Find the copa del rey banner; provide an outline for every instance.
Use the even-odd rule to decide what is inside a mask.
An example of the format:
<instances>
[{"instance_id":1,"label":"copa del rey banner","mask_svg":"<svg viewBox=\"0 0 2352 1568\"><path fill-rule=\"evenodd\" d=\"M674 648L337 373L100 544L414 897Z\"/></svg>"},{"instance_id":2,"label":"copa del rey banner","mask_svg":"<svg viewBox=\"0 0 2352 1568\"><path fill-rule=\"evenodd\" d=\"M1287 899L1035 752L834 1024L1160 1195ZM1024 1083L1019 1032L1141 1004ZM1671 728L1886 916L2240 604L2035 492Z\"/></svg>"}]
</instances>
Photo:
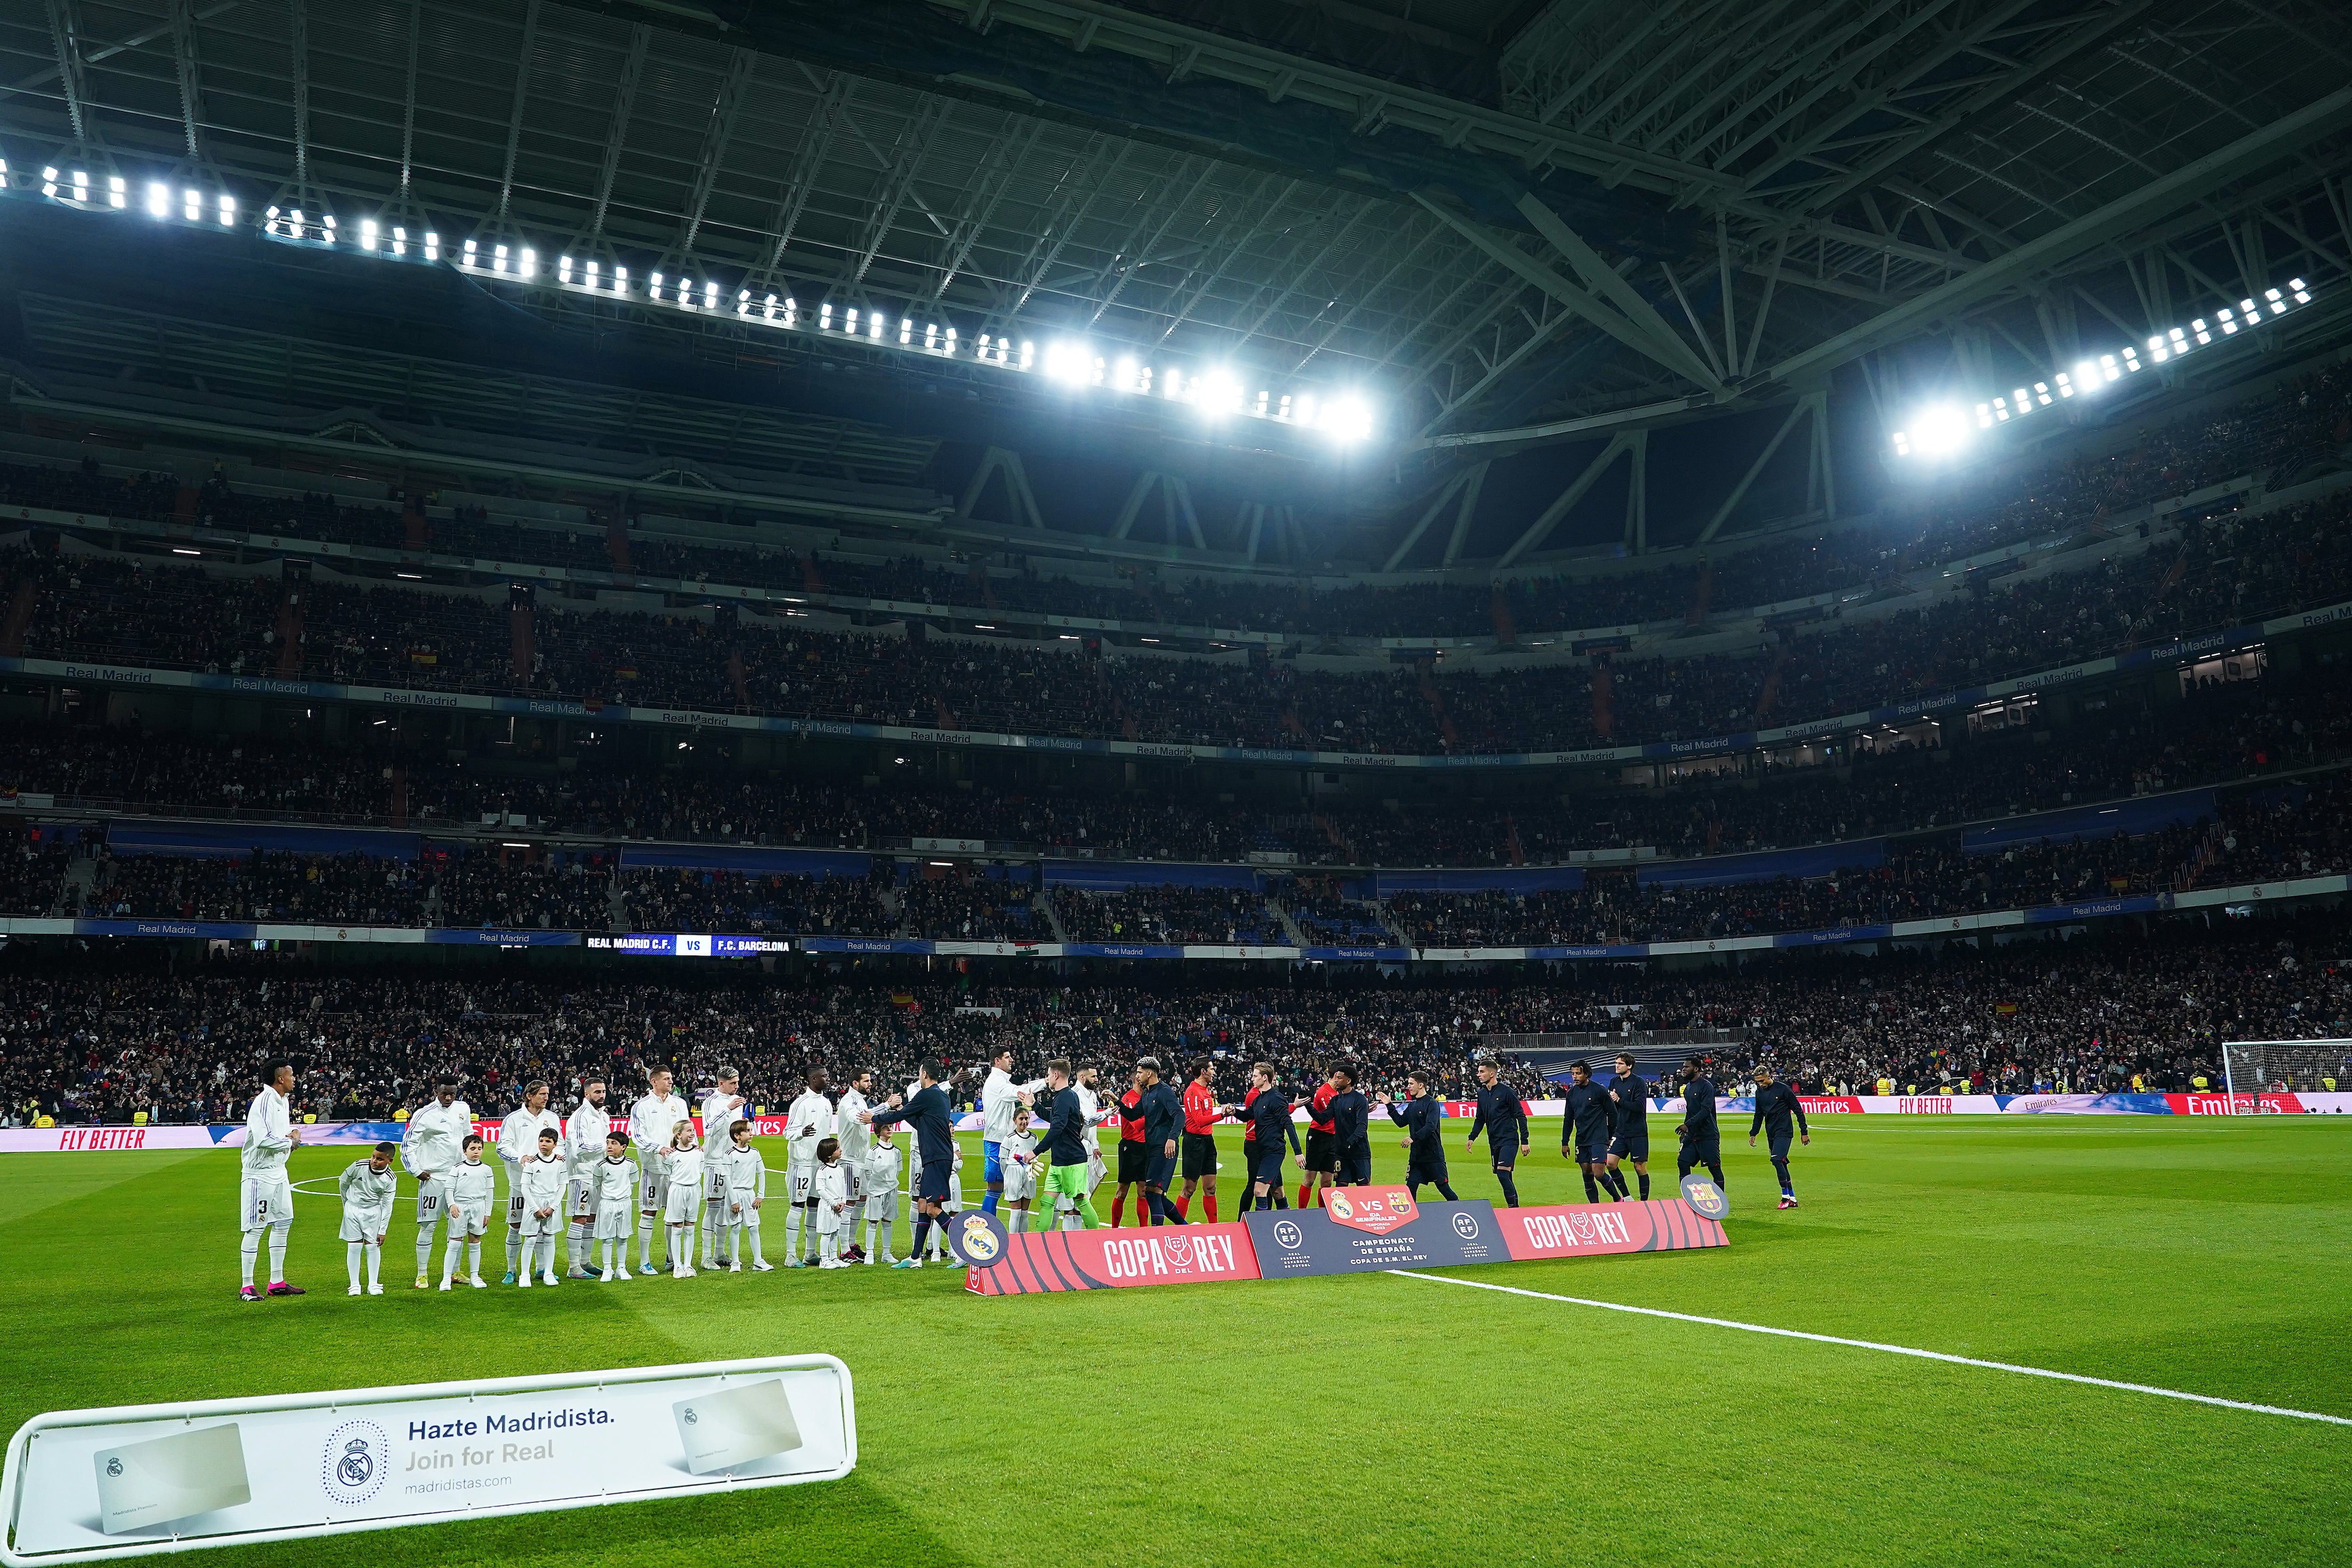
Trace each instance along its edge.
<instances>
[{"instance_id":1,"label":"copa del rey banner","mask_svg":"<svg viewBox=\"0 0 2352 1568\"><path fill-rule=\"evenodd\" d=\"M1496 1209L1485 1201L1419 1204L1404 1186L1333 1188L1328 1207L1251 1213L1243 1223L1013 1234L991 1263L967 1268L966 1289L991 1296L1263 1279L1721 1247L1728 1243L1721 1226L1678 1200Z\"/></svg>"},{"instance_id":2,"label":"copa del rey banner","mask_svg":"<svg viewBox=\"0 0 2352 1568\"><path fill-rule=\"evenodd\" d=\"M801 1356L45 1414L26 1422L9 1442L1 1485L8 1502L0 1561L13 1568L348 1532L467 1517L513 1514L842 1478L856 1462L854 1398L848 1368L830 1355Z\"/></svg>"}]
</instances>

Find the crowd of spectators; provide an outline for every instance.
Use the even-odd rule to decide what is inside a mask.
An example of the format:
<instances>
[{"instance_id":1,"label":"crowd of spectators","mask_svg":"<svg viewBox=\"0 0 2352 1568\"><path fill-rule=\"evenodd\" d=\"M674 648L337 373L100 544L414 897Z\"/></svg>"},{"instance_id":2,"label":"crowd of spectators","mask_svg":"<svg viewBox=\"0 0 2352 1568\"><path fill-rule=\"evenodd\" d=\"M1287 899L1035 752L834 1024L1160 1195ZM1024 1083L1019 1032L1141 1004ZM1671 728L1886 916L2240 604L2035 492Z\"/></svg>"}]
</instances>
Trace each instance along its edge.
<instances>
[{"instance_id":1,"label":"crowd of spectators","mask_svg":"<svg viewBox=\"0 0 2352 1568\"><path fill-rule=\"evenodd\" d=\"M24 650L37 656L223 671L280 672L361 684L530 693L592 702L749 711L825 721L1288 750L1317 748L1375 753L1513 752L1689 739L1857 712L2352 596L2352 495L2256 514L2212 518L2155 550L2115 553L2075 570L1984 580L1918 610L1789 631L1763 650L1674 658L1623 654L1586 666L1531 665L1431 676L1405 664L1352 672L1249 657L1089 657L1079 644L811 631L723 605L709 613L568 611L550 600L531 613L528 673L517 668L518 640L504 605L466 594L234 577L107 557L0 553L0 574L37 586Z\"/></svg>"},{"instance_id":2,"label":"crowd of spectators","mask_svg":"<svg viewBox=\"0 0 2352 1568\"><path fill-rule=\"evenodd\" d=\"M1137 567L1107 583L956 561L886 561L682 542L632 531L626 543L629 569L647 575L835 594L986 611L1009 610L1181 626L1349 637L1478 636L1510 627L1522 634L1681 619L1706 612L1864 588L1914 569L2098 521L2115 512L2248 473L2275 483L2352 437L2352 374L2339 366L2301 375L2228 406L2141 429L2123 449L1954 487L1890 515L1873 530L1794 535L1711 562L1693 559L1603 576L1535 575L1493 589L1484 584L1306 587L1193 578ZM219 528L387 548L408 548L412 531L401 500L371 506L324 494L242 493L219 474L192 490L170 475L105 476L92 458L75 470L0 464L0 500L142 520L179 519ZM422 495L416 526L429 549L456 555L611 572L616 565L603 523L530 524L492 518L478 503L446 507Z\"/></svg>"},{"instance_id":3,"label":"crowd of spectators","mask_svg":"<svg viewBox=\"0 0 2352 1568\"><path fill-rule=\"evenodd\" d=\"M543 858L482 847L460 853L428 841L419 859L269 850L216 856L99 852L85 912L108 918L418 925L609 931L617 919L635 929L1024 942L1066 939L1088 943L1282 945L1290 939L1276 903L1308 942L1447 948L1641 942L1759 935L2150 895L2352 870L2352 777L2328 772L2223 795L2216 811L2134 834L2028 840L1969 849L1955 830L1850 842L1853 859L1820 874L1710 883L1650 879L1635 866L1587 867L1567 888L1391 890L1383 900L1331 878L1262 871L1258 887L1054 887L1041 908L1034 872L923 861L910 868L877 856L865 874L818 876L693 868L614 868L610 851L558 851ZM0 868L0 889L14 913L48 913L62 889L68 851L19 831Z\"/></svg>"},{"instance_id":4,"label":"crowd of spectators","mask_svg":"<svg viewBox=\"0 0 2352 1568\"><path fill-rule=\"evenodd\" d=\"M1058 887L1050 894L1055 913L1070 942L1097 943L1265 945L1285 940L1261 893L1237 889L1165 886L1101 892Z\"/></svg>"},{"instance_id":5,"label":"crowd of spectators","mask_svg":"<svg viewBox=\"0 0 2352 1568\"><path fill-rule=\"evenodd\" d=\"M814 877L780 873L756 875L724 869L654 868L624 869L619 880L631 930L660 931L718 931L744 934L819 933L842 936L877 937L893 934L897 921L882 902L886 882L868 877Z\"/></svg>"},{"instance_id":6,"label":"crowd of spectators","mask_svg":"<svg viewBox=\"0 0 2352 1568\"><path fill-rule=\"evenodd\" d=\"M413 862L359 855L300 855L281 851L261 851L241 857L189 858L141 855L103 858L89 904L89 913L109 918L221 921L326 922L415 926L425 923L434 882Z\"/></svg>"},{"instance_id":7,"label":"crowd of spectators","mask_svg":"<svg viewBox=\"0 0 2352 1568\"><path fill-rule=\"evenodd\" d=\"M1580 852L1647 847L1670 859L1870 837L2257 777L2326 763L2352 752L2352 695L2329 669L2201 686L2148 710L2095 712L2040 734L2020 727L1935 747L1849 748L1832 765L1773 766L1672 784L1484 798L1456 792L1441 798L1322 795L1311 809L1257 807L1197 794L948 787L916 777L884 777L868 785L713 765L642 765L586 752L572 767L404 759L366 740L348 751L263 737L186 737L86 725L28 724L0 729L0 799L48 796L57 807L412 827L430 834L482 822L616 840L677 840L882 850L940 837L1054 858L1237 862L1266 850L1299 865L1501 866L1560 864Z\"/></svg>"},{"instance_id":8,"label":"crowd of spectators","mask_svg":"<svg viewBox=\"0 0 2352 1568\"><path fill-rule=\"evenodd\" d=\"M336 975L256 960L181 973L54 963L0 964L0 1108L72 1121L240 1120L262 1062L283 1054L299 1064L298 1107L326 1119L381 1119L420 1103L436 1074L453 1073L478 1114L502 1115L530 1079L547 1078L568 1110L585 1074L610 1078L625 1103L656 1065L698 1091L721 1062L738 1068L754 1106L780 1110L815 1066L842 1082L849 1069L872 1066L887 1086L907 1083L919 1058L945 1058L959 1102L973 1098L988 1057L1003 1046L1029 1071L1053 1055L1092 1063L1120 1086L1138 1055L1221 1060L1228 1085L1259 1058L1302 1083L1347 1062L1368 1089L1395 1094L1408 1071L1426 1072L1443 1097L1465 1099L1475 1061L1494 1058L1531 1098L1554 1095L1521 1061L1528 1034L1727 1028L1738 1043L1704 1048L1719 1085L1737 1092L1764 1062L1809 1092L2031 1090L2186 1088L2213 1068L2221 1039L2343 1037L2352 1008L2343 915L2171 924L2152 933L1861 958L1789 956L1699 973L1601 965L1578 984L1329 978L1238 986L1208 974L1172 972L1141 984L1070 984L1047 976L814 979L797 984L741 970L695 983Z\"/></svg>"}]
</instances>

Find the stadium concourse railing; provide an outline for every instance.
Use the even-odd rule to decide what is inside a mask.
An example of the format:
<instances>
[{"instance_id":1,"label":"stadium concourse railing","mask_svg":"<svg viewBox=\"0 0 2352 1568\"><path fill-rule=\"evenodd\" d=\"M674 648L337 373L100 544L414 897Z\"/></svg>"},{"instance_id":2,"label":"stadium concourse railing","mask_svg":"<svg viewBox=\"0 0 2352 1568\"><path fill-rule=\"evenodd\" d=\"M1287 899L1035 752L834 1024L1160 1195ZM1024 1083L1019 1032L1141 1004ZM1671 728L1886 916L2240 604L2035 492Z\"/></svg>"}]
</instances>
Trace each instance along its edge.
<instances>
[{"instance_id":1,"label":"stadium concourse railing","mask_svg":"<svg viewBox=\"0 0 2352 1568\"><path fill-rule=\"evenodd\" d=\"M2328 875L2178 892L2118 897L1907 921L1761 934L1632 943L1417 947L1399 945L1269 945L973 941L947 939L707 932L613 932L520 928L438 928L131 918L0 917L0 934L352 944L429 944L502 947L575 947L623 955L719 958L787 953L1066 959L1103 958L1156 961L1473 963L1519 961L1631 960L1805 948L2056 926L2112 918L2218 907L2268 905L2343 894L2352 889L2352 876Z\"/></svg>"}]
</instances>

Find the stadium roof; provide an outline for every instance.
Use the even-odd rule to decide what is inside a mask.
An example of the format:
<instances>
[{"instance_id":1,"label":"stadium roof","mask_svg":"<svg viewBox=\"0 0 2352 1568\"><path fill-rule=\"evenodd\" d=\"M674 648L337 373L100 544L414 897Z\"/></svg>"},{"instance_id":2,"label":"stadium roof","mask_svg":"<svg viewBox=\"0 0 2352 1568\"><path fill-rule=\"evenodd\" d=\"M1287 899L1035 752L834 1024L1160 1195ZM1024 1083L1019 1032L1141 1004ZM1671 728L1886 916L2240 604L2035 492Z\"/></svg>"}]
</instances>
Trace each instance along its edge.
<instances>
[{"instance_id":1,"label":"stadium roof","mask_svg":"<svg viewBox=\"0 0 2352 1568\"><path fill-rule=\"evenodd\" d=\"M1786 401L1867 354L1878 386L1932 332L1934 357L1990 386L2171 325L2194 303L2345 270L2344 157L2352 38L2320 0L1466 0L1431 8L1402 0L26 0L0 17L0 147L17 174L48 160L239 191L250 201L435 231L748 289L1037 343L1080 337L1109 364L1124 355L1322 400L1371 399L1384 442L1513 445Z\"/></svg>"}]
</instances>

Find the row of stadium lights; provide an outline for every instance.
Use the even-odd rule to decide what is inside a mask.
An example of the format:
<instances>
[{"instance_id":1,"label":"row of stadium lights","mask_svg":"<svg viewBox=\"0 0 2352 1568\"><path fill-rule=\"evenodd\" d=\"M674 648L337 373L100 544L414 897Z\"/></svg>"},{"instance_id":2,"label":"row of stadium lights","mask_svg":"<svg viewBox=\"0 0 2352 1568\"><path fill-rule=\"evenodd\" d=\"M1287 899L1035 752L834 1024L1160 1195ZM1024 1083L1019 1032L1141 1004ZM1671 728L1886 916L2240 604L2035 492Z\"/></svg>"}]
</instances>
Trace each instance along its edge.
<instances>
[{"instance_id":1,"label":"row of stadium lights","mask_svg":"<svg viewBox=\"0 0 2352 1568\"><path fill-rule=\"evenodd\" d=\"M1360 397L1280 394L1261 387L1253 397L1233 373L1222 367L1196 374L1139 363L1129 355L1108 360L1082 341L1048 342L1041 359L1034 342L982 333L968 352L972 361L1057 382L1185 404L1212 418L1237 414L1315 429L1342 442L1360 441L1372 434L1371 410ZM769 293L756 301L749 289L740 289L731 301L736 318L783 329L798 329L952 359L966 353L956 327L900 316L894 324L884 311L820 302L813 317L794 298ZM235 226L239 211L236 197L151 181L145 188L145 209L153 218ZM463 269L545 287L535 249L466 239L451 258ZM42 168L41 195L83 206L128 210L131 192L124 176L109 175L100 195L87 171ZM366 218L360 221L357 247L364 252L438 263L445 252L440 235ZM652 271L645 281L645 302L678 310L718 313L728 304L716 280L670 279ZM558 258L555 287L611 297L633 298L630 270L563 256ZM333 246L345 241L335 216L270 205L261 220L266 234ZM7 184L7 163L0 158L0 188Z\"/></svg>"},{"instance_id":2,"label":"row of stadium lights","mask_svg":"<svg viewBox=\"0 0 2352 1568\"><path fill-rule=\"evenodd\" d=\"M1990 429L2077 395L2094 395L2108 384L2151 364L2160 364L2287 313L2292 307L2310 303L2313 297L2305 279L2295 277L2283 288L2265 289L2263 300L2242 299L2234 310L2224 305L2210 321L2201 318L2147 338L2145 356L2135 347L2082 361L2073 370L2014 389L2011 395L1975 405L1975 428ZM1898 456L1946 456L1959 450L1971 438L1965 417L1955 405L1944 405L1921 412L1913 429L1894 431L1891 441Z\"/></svg>"}]
</instances>

